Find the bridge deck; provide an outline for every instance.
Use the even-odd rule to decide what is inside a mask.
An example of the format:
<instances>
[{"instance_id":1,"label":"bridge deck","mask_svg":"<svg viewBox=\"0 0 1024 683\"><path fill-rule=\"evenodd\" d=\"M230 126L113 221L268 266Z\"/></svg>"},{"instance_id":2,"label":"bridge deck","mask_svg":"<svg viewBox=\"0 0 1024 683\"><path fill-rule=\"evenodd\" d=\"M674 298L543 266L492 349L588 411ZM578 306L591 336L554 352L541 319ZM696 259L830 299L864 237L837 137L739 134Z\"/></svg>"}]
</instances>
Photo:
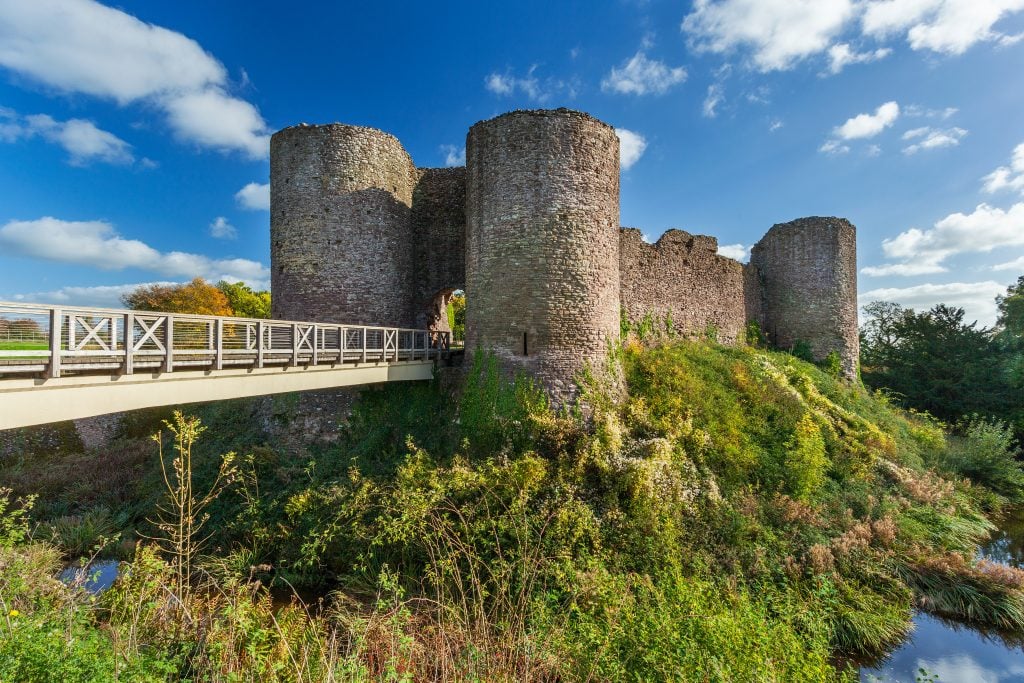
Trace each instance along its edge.
<instances>
[{"instance_id":1,"label":"bridge deck","mask_svg":"<svg viewBox=\"0 0 1024 683\"><path fill-rule=\"evenodd\" d=\"M430 379L434 362L449 352L448 333L412 329L117 310L46 306L0 302L0 430L146 407L390 381Z\"/></svg>"}]
</instances>

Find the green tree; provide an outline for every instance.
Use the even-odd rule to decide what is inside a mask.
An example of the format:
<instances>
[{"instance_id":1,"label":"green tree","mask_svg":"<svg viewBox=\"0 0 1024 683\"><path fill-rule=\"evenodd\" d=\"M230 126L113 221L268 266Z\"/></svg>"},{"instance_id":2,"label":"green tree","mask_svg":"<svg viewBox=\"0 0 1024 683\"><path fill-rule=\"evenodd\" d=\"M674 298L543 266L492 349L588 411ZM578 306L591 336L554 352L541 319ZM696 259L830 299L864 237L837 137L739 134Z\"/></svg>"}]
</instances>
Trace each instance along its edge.
<instances>
[{"instance_id":1,"label":"green tree","mask_svg":"<svg viewBox=\"0 0 1024 683\"><path fill-rule=\"evenodd\" d=\"M269 291L255 291L243 282L232 283L222 280L215 285L227 298L230 306L236 316L248 318L269 319L271 314L271 296Z\"/></svg>"},{"instance_id":2,"label":"green tree","mask_svg":"<svg viewBox=\"0 0 1024 683\"><path fill-rule=\"evenodd\" d=\"M452 338L455 340L465 340L465 314L466 300L464 292L455 292L450 298L447 307L447 311L449 326L452 331Z\"/></svg>"},{"instance_id":3,"label":"green tree","mask_svg":"<svg viewBox=\"0 0 1024 683\"><path fill-rule=\"evenodd\" d=\"M1024 276L1020 276L1015 284L1009 287L1005 296L1000 296L996 299L999 315L997 322L997 341L1004 355L1004 371L1006 380L1012 389L1016 398L1010 409L1010 413L1007 417L1013 423L1019 440L1024 441Z\"/></svg>"},{"instance_id":4,"label":"green tree","mask_svg":"<svg viewBox=\"0 0 1024 683\"><path fill-rule=\"evenodd\" d=\"M1008 419L1014 402L1014 393L1005 374L1005 356L992 330L964 321L965 310L940 304L926 312L919 313L889 302L874 302L863 309L868 319L862 329L862 378L872 388L883 388L895 393L905 406L927 411L948 422L955 423L972 414Z\"/></svg>"}]
</instances>

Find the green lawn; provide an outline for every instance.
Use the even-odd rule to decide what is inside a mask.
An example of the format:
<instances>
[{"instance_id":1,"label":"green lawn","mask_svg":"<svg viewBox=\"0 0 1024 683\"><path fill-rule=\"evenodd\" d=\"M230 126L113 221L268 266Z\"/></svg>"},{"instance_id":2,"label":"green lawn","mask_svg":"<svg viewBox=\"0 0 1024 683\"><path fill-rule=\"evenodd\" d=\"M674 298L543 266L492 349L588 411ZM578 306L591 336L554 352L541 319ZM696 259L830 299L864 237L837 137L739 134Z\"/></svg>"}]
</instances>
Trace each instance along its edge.
<instances>
[{"instance_id":1,"label":"green lawn","mask_svg":"<svg viewBox=\"0 0 1024 683\"><path fill-rule=\"evenodd\" d=\"M11 341L0 341L0 351L4 351L17 350L21 351L28 350L40 350L44 351L49 349L48 343L42 342L33 342Z\"/></svg>"}]
</instances>

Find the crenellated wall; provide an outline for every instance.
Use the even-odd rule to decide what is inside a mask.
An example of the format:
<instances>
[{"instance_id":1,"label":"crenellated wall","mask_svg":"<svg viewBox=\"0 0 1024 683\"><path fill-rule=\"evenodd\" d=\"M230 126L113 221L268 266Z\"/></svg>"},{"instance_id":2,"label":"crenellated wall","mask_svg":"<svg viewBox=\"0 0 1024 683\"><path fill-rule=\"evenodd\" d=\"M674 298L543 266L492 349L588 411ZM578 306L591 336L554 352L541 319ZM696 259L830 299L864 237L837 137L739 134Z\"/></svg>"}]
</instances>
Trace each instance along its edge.
<instances>
[{"instance_id":1,"label":"crenellated wall","mask_svg":"<svg viewBox=\"0 0 1024 683\"><path fill-rule=\"evenodd\" d=\"M718 255L718 244L714 237L695 235L679 230L667 230L655 244L645 242L639 229L623 228L620 237L620 270L622 306L631 323L637 323L649 314L660 324L669 317L676 332L685 335L714 334L719 341L732 344L741 338L748 319L744 286L744 266L735 260Z\"/></svg>"},{"instance_id":2,"label":"crenellated wall","mask_svg":"<svg viewBox=\"0 0 1024 683\"><path fill-rule=\"evenodd\" d=\"M271 140L271 263L274 317L447 329L443 309L448 294L459 288L467 292L467 348L493 351L507 370L523 370L541 379L557 399L572 398L577 374L588 362L599 361L619 333L621 311L634 323L649 315L662 324L670 315L675 331L695 336L713 331L722 343L741 342L747 322L758 321L773 343L785 349L805 340L819 359L837 350L847 375L855 376L858 355L855 228L843 218L808 218L774 226L753 249L749 265L718 255L716 238L669 229L654 245L644 242L639 230L619 227L619 143L613 127L583 113L562 109L512 112L474 125L467 136L467 167L417 169L397 139L378 130L348 125L296 126L279 131Z\"/></svg>"}]
</instances>

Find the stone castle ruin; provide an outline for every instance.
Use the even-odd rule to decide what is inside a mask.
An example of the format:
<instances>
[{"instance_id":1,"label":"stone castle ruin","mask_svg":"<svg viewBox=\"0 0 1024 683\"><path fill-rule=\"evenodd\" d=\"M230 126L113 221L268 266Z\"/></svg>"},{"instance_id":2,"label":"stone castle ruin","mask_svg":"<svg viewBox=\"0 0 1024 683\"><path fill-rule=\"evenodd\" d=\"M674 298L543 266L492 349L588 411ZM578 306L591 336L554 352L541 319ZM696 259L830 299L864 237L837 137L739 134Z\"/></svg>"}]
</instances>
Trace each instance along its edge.
<instances>
[{"instance_id":1,"label":"stone castle ruin","mask_svg":"<svg viewBox=\"0 0 1024 683\"><path fill-rule=\"evenodd\" d=\"M644 242L638 229L619 227L619 141L612 127L586 114L560 109L512 112L475 124L467 135L465 168L417 168L396 137L371 128L338 124L286 127L271 140L271 256L274 318L446 329L445 304L452 291L466 291L466 347L492 350L507 370L523 370L537 377L556 395L572 395L576 374L589 362L600 361L620 334L620 314L636 323L649 315L660 322L670 316L678 333L703 334L712 329L721 342L741 340L748 321L757 321L772 343L784 349L805 341L819 360L836 350L846 374L855 375L858 352L855 227L844 218L805 218L773 226L754 248L748 265L717 254L717 239L669 229L654 245Z\"/></svg>"}]
</instances>

